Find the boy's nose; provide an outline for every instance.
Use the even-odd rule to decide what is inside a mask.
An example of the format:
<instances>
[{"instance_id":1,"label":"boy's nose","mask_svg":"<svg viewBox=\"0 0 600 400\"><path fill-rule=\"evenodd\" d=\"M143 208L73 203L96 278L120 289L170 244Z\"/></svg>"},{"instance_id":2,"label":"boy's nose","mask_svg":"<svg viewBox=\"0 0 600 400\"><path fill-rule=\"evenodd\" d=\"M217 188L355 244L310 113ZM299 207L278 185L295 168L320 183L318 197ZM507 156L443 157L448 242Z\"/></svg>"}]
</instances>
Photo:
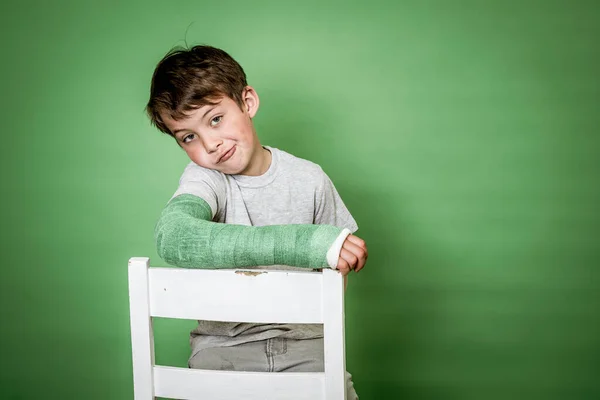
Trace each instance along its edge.
<instances>
[{"instance_id":1,"label":"boy's nose","mask_svg":"<svg viewBox=\"0 0 600 400\"><path fill-rule=\"evenodd\" d=\"M206 147L209 153L211 154L217 151L220 146L222 145L222 141L220 140L213 140L206 143Z\"/></svg>"}]
</instances>

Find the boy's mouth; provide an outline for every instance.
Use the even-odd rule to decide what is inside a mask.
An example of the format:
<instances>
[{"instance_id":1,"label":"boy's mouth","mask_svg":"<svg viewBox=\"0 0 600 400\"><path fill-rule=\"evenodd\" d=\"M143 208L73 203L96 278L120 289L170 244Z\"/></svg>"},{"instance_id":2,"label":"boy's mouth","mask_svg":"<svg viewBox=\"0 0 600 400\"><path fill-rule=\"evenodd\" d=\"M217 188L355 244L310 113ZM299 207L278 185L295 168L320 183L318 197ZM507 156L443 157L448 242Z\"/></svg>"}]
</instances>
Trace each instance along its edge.
<instances>
[{"instance_id":1,"label":"boy's mouth","mask_svg":"<svg viewBox=\"0 0 600 400\"><path fill-rule=\"evenodd\" d=\"M236 146L234 145L233 147L226 152L218 159L217 164L223 162L227 161L234 154L236 150Z\"/></svg>"}]
</instances>

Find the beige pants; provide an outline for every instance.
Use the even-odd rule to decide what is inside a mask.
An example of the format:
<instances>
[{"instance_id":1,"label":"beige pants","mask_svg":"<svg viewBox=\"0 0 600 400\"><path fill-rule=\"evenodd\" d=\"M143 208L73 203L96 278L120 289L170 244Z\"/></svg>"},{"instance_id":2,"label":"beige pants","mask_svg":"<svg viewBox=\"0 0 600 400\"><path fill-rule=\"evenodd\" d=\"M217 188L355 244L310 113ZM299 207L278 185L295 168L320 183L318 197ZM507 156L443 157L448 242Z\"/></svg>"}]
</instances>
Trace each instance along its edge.
<instances>
[{"instance_id":1,"label":"beige pants","mask_svg":"<svg viewBox=\"0 0 600 400\"><path fill-rule=\"evenodd\" d=\"M235 346L210 348L201 350L190 357L188 364L190 368L216 370L250 371L261 372L320 372L324 371L323 339L315 339L299 340L280 338L273 338L265 340L241 344ZM346 371L347 400L358 400L350 374Z\"/></svg>"}]
</instances>

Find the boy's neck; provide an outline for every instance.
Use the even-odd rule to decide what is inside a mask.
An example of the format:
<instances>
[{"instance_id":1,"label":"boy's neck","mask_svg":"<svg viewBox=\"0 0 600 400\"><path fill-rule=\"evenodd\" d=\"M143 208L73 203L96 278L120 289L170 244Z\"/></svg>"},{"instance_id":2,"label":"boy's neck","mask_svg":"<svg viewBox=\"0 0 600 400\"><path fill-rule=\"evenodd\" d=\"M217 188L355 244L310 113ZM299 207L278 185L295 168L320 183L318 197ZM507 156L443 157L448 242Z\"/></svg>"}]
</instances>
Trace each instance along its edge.
<instances>
[{"instance_id":1,"label":"boy's neck","mask_svg":"<svg viewBox=\"0 0 600 400\"><path fill-rule=\"evenodd\" d=\"M241 175L250 176L260 176L266 173L270 166L272 161L272 157L271 152L267 149L261 146L255 157L251 162L251 165L249 165L247 170L241 173Z\"/></svg>"}]
</instances>

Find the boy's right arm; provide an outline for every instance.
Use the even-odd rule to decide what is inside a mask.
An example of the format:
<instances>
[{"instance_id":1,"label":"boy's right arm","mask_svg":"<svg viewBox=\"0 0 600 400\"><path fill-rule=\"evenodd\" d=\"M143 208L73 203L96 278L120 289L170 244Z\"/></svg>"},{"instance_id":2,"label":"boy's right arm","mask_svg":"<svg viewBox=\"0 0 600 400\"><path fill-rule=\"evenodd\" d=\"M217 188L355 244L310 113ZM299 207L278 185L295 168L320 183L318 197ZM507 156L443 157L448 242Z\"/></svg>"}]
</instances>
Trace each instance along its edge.
<instances>
[{"instance_id":1,"label":"boy's right arm","mask_svg":"<svg viewBox=\"0 0 600 400\"><path fill-rule=\"evenodd\" d=\"M209 204L200 197L189 194L181 194L172 199L163 211L156 226L155 232L158 254L167 262L178 267L199 268L231 268L255 266L284 265L308 268L328 268L327 252L341 233L343 229L329 225L277 225L258 227L211 222L212 214Z\"/></svg>"}]
</instances>

